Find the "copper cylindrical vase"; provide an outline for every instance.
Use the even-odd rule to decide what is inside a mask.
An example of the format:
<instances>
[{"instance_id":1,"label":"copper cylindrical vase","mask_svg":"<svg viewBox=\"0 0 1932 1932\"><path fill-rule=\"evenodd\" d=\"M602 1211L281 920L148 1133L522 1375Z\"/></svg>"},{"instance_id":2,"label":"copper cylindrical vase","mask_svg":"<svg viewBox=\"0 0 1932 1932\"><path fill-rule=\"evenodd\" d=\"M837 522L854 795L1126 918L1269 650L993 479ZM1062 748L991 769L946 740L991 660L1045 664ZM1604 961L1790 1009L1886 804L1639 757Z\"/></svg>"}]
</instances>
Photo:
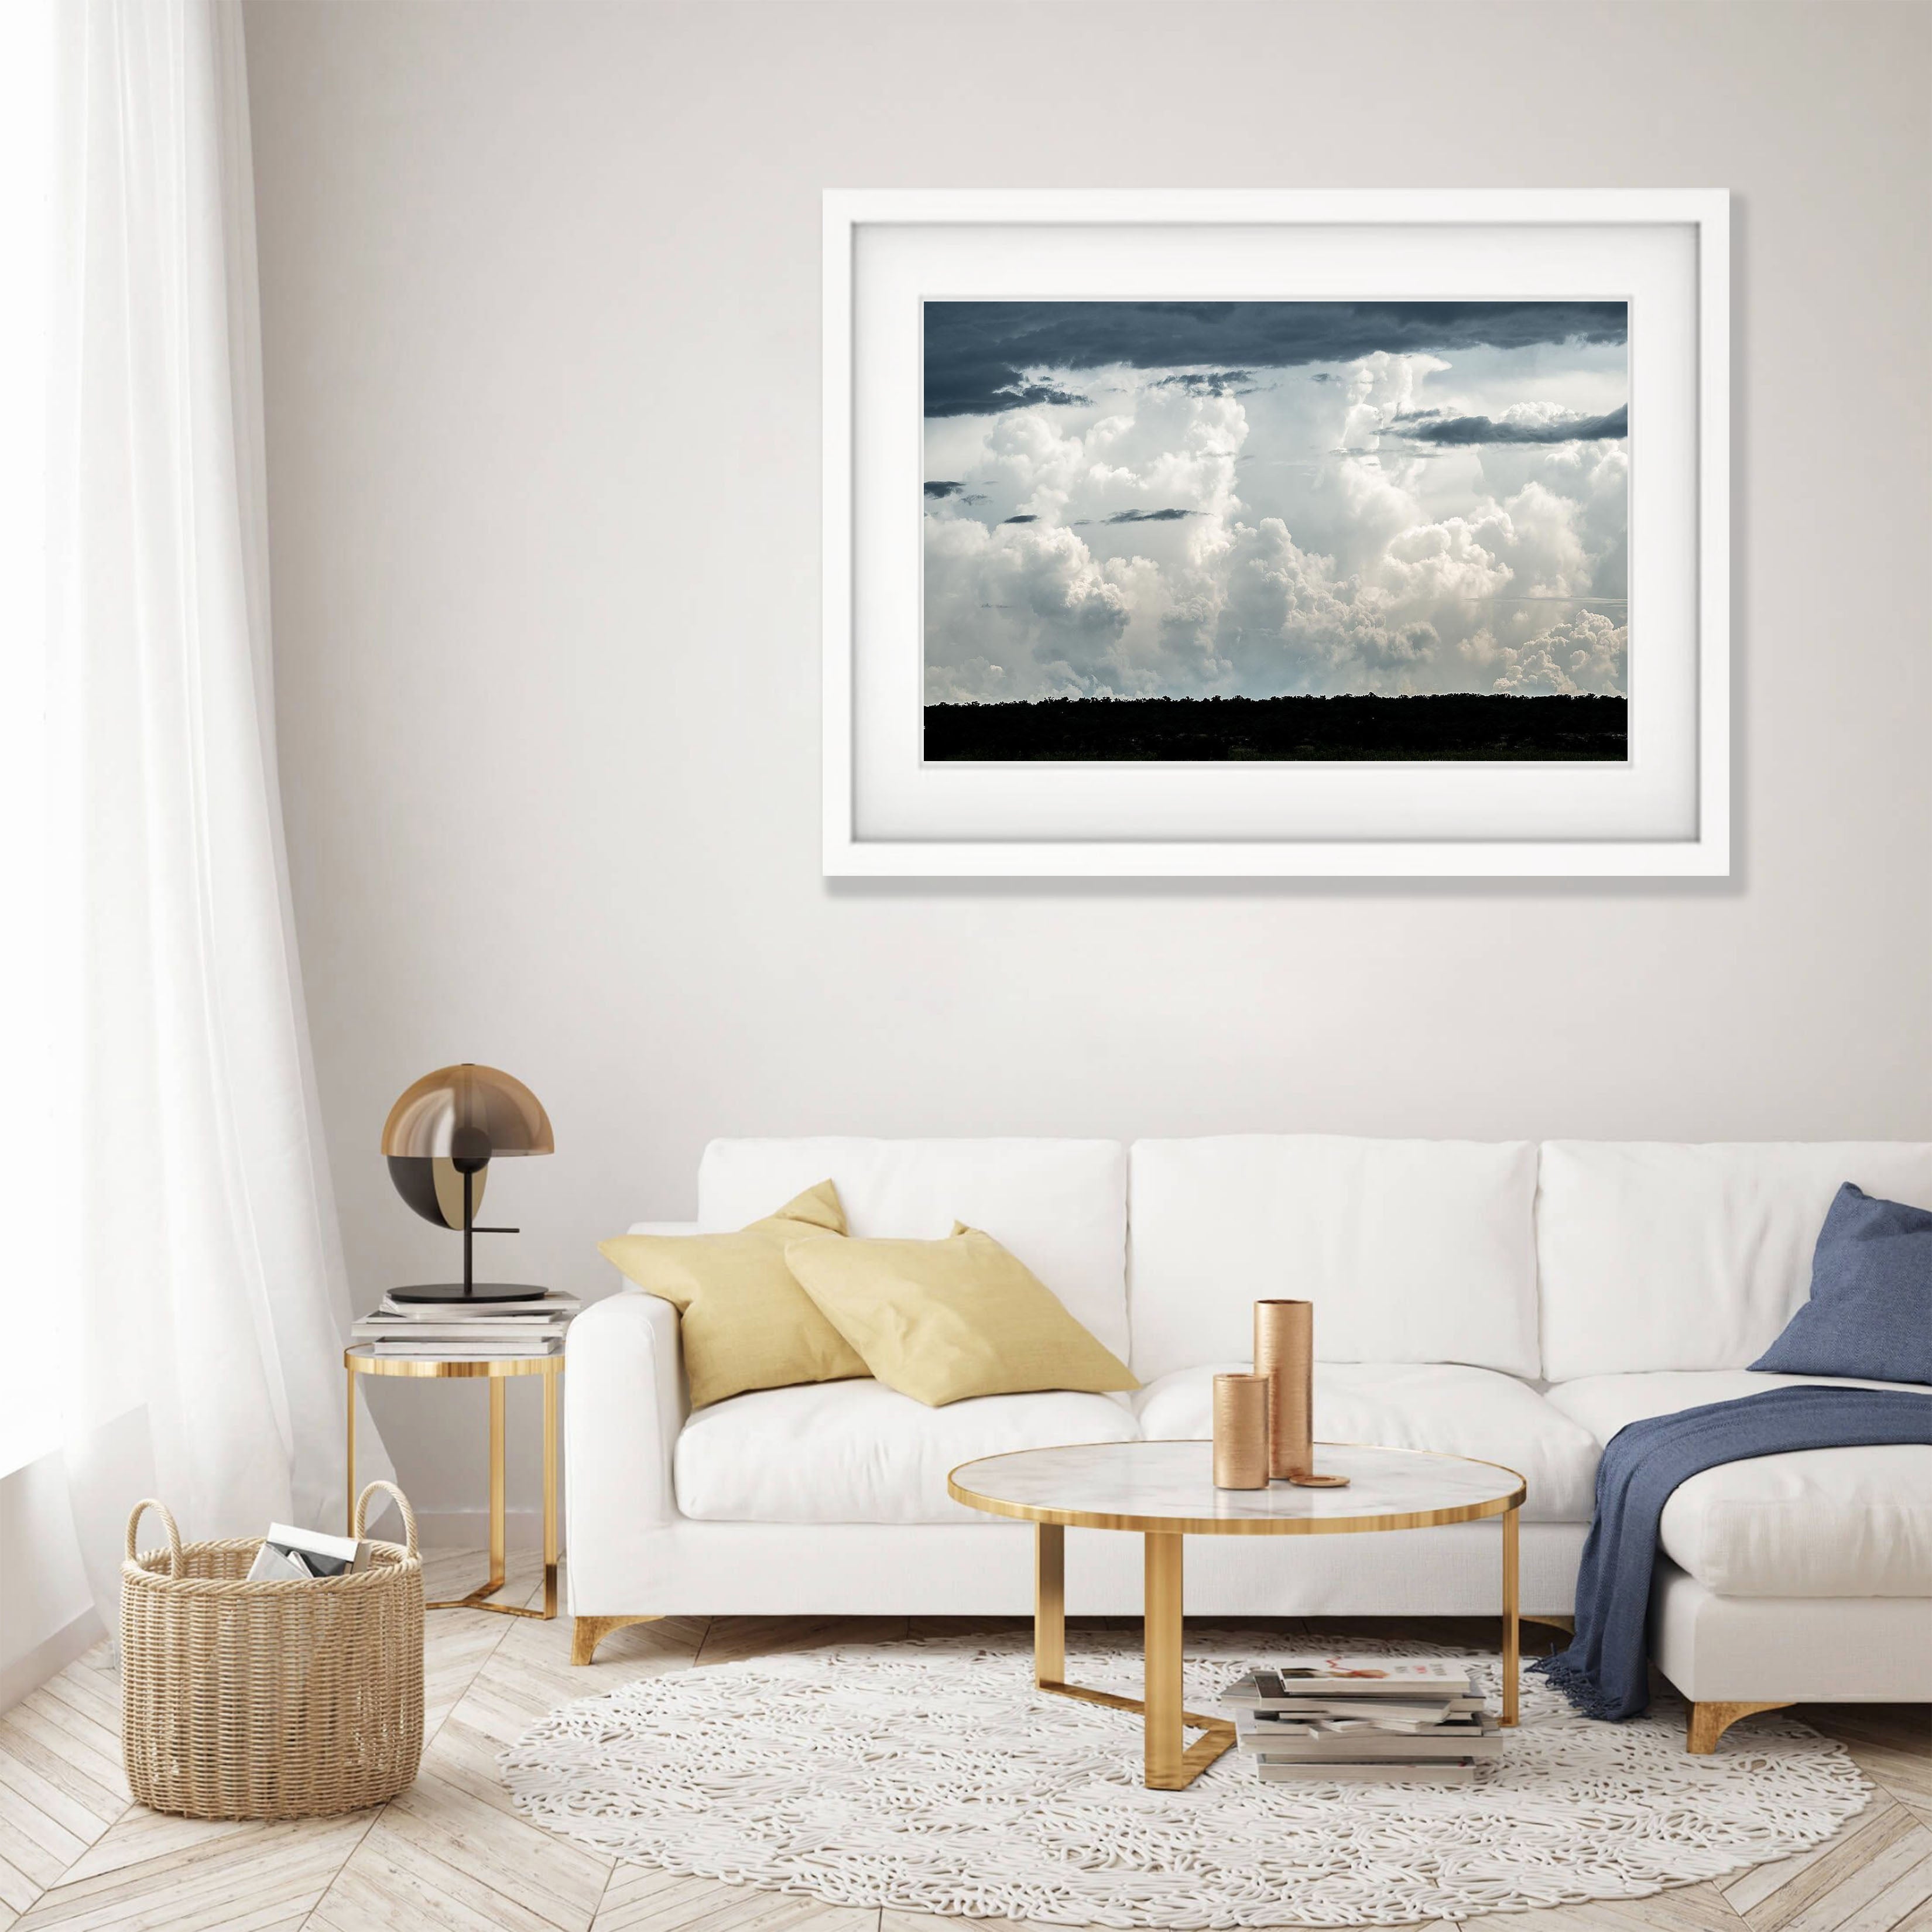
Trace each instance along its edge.
<instances>
[{"instance_id":1,"label":"copper cylindrical vase","mask_svg":"<svg viewBox=\"0 0 1932 1932\"><path fill-rule=\"evenodd\" d=\"M1266 1377L1268 1384L1268 1472L1272 1479L1296 1480L1312 1474L1312 1303L1305 1300L1262 1299L1254 1306L1253 1367L1257 1376Z\"/></svg>"},{"instance_id":2,"label":"copper cylindrical vase","mask_svg":"<svg viewBox=\"0 0 1932 1932\"><path fill-rule=\"evenodd\" d=\"M1216 1488L1240 1490L1265 1489L1269 1480L1268 1441L1268 1379L1261 1374L1222 1373L1214 1376L1213 1411L1213 1481Z\"/></svg>"}]
</instances>

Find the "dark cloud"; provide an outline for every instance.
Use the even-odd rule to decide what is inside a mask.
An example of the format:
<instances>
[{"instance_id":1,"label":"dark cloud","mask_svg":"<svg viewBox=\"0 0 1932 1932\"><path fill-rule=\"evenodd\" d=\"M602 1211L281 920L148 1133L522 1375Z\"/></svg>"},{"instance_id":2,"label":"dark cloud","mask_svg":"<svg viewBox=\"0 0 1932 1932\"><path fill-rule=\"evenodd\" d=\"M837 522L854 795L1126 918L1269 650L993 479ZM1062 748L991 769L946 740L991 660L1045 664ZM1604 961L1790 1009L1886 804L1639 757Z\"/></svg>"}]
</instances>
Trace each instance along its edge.
<instances>
[{"instance_id":1,"label":"dark cloud","mask_svg":"<svg viewBox=\"0 0 1932 1932\"><path fill-rule=\"evenodd\" d=\"M1250 394L1254 386L1252 370L1228 370L1213 371L1185 371L1160 379L1153 387L1178 387L1192 396L1220 397Z\"/></svg>"},{"instance_id":2,"label":"dark cloud","mask_svg":"<svg viewBox=\"0 0 1932 1932\"><path fill-rule=\"evenodd\" d=\"M1147 512L1135 508L1118 512L1103 519L1078 519L1070 527L1078 528L1091 526L1096 521L1110 526L1150 523L1166 523L1202 515L1204 512L1177 508L1168 508Z\"/></svg>"},{"instance_id":3,"label":"dark cloud","mask_svg":"<svg viewBox=\"0 0 1932 1932\"><path fill-rule=\"evenodd\" d=\"M962 481L953 480L926 481L922 487L926 500L935 501L951 500L962 506L974 506L984 503L987 500L985 495L972 492Z\"/></svg>"},{"instance_id":4,"label":"dark cloud","mask_svg":"<svg viewBox=\"0 0 1932 1932\"><path fill-rule=\"evenodd\" d=\"M1037 371L1091 370L1109 365L1220 373L1203 379L1233 381L1262 370L1352 360L1367 353L1442 352L1485 346L1504 350L1565 341L1623 342L1628 311L1623 302L929 302L925 304L925 412L929 418L999 412L1037 403L1087 400L1037 380Z\"/></svg>"},{"instance_id":5,"label":"dark cloud","mask_svg":"<svg viewBox=\"0 0 1932 1932\"><path fill-rule=\"evenodd\" d=\"M1550 422L1499 421L1485 416L1450 416L1440 411L1414 412L1396 417L1392 426L1398 433L1412 439L1438 445L1468 446L1484 444L1552 445L1571 441L1624 438L1628 434L1628 406L1624 406L1605 415Z\"/></svg>"},{"instance_id":6,"label":"dark cloud","mask_svg":"<svg viewBox=\"0 0 1932 1932\"><path fill-rule=\"evenodd\" d=\"M992 407L1000 410L1026 406L1040 404L1085 406L1091 398L1046 384L1021 380L1006 385L998 392L998 398Z\"/></svg>"},{"instance_id":7,"label":"dark cloud","mask_svg":"<svg viewBox=\"0 0 1932 1932\"><path fill-rule=\"evenodd\" d=\"M1019 514L1009 517L1001 520L1006 524L1028 524L1038 520L1037 515L1032 514Z\"/></svg>"}]
</instances>

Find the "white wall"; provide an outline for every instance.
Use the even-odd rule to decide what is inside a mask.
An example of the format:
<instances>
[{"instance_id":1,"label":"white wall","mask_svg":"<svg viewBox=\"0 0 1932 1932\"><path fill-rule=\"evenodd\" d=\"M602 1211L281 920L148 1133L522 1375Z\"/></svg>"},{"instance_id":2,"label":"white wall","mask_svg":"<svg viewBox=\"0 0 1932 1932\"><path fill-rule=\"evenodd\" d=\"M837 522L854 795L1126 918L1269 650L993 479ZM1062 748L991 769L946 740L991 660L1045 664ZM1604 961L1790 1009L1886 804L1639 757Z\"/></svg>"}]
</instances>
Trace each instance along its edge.
<instances>
[{"instance_id":1,"label":"white wall","mask_svg":"<svg viewBox=\"0 0 1932 1932\"><path fill-rule=\"evenodd\" d=\"M0 1711L6 1710L106 1633L94 1609L76 1538L62 1457L56 1453L0 1477Z\"/></svg>"},{"instance_id":2,"label":"white wall","mask_svg":"<svg viewBox=\"0 0 1932 1932\"><path fill-rule=\"evenodd\" d=\"M704 1140L739 1132L1174 1133L1267 1128L1468 1136L1932 1136L1932 677L1921 580L1928 527L1925 74L1932 11L1896 6L815 4L256 4L247 11L260 226L283 777L312 1022L351 1266L361 1294L450 1264L452 1247L392 1196L376 1148L387 1106L417 1073L466 1057L514 1070L552 1110L557 1156L496 1172L489 1210L530 1231L498 1250L515 1275L595 1291L607 1277L592 1244L634 1216L686 1212ZM1740 864L1718 884L825 884L817 870L818 190L826 185L1729 186L1737 194L1735 590ZM405 1483L428 1508L480 1502L481 1394L433 1385L376 1392ZM533 1412L519 1400L518 1495L532 1497Z\"/></svg>"}]
</instances>

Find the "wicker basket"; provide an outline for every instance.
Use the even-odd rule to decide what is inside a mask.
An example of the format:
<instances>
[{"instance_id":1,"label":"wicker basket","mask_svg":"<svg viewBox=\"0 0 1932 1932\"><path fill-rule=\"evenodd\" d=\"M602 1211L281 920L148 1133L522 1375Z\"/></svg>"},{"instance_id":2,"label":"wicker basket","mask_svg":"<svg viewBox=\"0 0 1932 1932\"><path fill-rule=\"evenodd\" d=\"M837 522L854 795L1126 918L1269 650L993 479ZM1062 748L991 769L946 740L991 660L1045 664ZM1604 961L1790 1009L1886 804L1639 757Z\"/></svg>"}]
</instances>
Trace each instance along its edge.
<instances>
[{"instance_id":1,"label":"wicker basket","mask_svg":"<svg viewBox=\"0 0 1932 1932\"><path fill-rule=\"evenodd\" d=\"M410 1784L417 1772L423 1734L424 1596L415 1520L408 1501L390 1484L372 1481L357 1499L353 1533L362 1535L370 1494L386 1490L401 1508L407 1547L376 1542L370 1568L337 1578L310 1581L245 1582L261 1538L182 1544L171 1515L158 1502L139 1503L128 1520L122 1598L124 1760L133 1798L157 1811L196 1817L277 1819L336 1814L382 1802ZM136 1525L147 1508L157 1510L167 1531L166 1550L135 1554Z\"/></svg>"}]
</instances>

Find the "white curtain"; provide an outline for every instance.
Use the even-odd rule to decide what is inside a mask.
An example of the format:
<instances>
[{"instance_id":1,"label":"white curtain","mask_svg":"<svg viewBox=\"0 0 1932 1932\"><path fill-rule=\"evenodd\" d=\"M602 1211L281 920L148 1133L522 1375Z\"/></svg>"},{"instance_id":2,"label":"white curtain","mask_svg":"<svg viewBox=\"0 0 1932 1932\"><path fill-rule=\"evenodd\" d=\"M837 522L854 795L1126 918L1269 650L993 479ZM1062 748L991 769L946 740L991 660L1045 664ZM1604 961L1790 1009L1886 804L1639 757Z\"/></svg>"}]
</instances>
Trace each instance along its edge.
<instances>
[{"instance_id":1,"label":"white curtain","mask_svg":"<svg viewBox=\"0 0 1932 1932\"><path fill-rule=\"evenodd\" d=\"M275 761L254 218L239 0L64 0L61 21L50 421L49 727L52 812L68 850L53 869L62 1214L72 1320L65 1455L97 1604L110 1613L121 1521L134 1498L150 1490L168 1503L190 1538L256 1534L272 1517L334 1526L343 1508L343 1344L351 1315L316 1105L289 892ZM364 1426L361 1471L386 1473L380 1442Z\"/></svg>"}]
</instances>

